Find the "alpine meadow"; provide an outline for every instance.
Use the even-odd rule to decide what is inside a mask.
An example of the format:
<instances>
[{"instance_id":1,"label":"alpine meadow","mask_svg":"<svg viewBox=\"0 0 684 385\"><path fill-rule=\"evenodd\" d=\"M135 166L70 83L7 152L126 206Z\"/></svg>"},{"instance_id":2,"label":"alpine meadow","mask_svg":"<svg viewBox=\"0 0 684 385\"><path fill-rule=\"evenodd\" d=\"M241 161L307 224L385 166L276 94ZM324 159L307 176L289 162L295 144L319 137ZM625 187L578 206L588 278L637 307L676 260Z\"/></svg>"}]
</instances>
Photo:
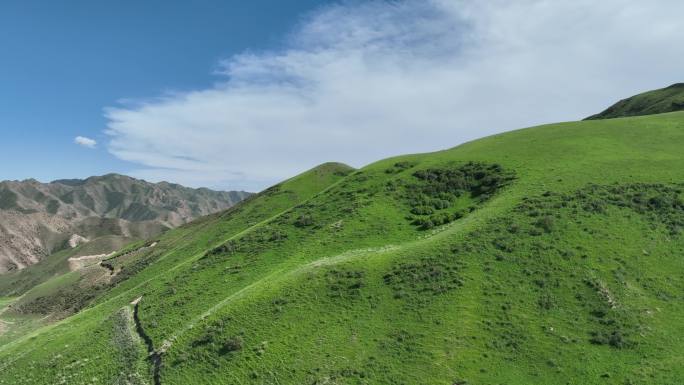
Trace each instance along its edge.
<instances>
[{"instance_id":1,"label":"alpine meadow","mask_svg":"<svg viewBox=\"0 0 684 385\"><path fill-rule=\"evenodd\" d=\"M357 169L338 163L326 163L256 194L228 209L124 247L121 251L45 276L43 261L25 270L44 277L36 287L0 287L0 384L448 384L678 384L684 375L684 241L684 129L684 87L676 86L630 99L589 120L545 125L494 135L439 152L392 157Z\"/></svg>"},{"instance_id":2,"label":"alpine meadow","mask_svg":"<svg viewBox=\"0 0 684 385\"><path fill-rule=\"evenodd\" d=\"M684 78L684 0L312 0L92 1L2 0L0 8L0 178L0 385L684 385Z\"/></svg>"}]
</instances>

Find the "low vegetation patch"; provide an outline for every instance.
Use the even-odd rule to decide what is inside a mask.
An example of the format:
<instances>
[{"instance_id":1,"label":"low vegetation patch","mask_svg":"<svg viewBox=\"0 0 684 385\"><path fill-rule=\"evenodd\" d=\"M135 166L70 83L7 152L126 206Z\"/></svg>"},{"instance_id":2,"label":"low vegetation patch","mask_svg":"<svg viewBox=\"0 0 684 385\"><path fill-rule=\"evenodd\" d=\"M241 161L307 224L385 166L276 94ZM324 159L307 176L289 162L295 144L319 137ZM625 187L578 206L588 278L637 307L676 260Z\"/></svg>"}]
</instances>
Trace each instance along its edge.
<instances>
[{"instance_id":1,"label":"low vegetation patch","mask_svg":"<svg viewBox=\"0 0 684 385\"><path fill-rule=\"evenodd\" d=\"M512 173L503 169L500 165L475 162L471 162L451 168L431 168L415 171L412 175L415 181L406 185L404 194L406 201L410 207L411 221L422 229L428 229L449 223L462 217L468 212L474 210L477 205L489 199L502 188L510 183L514 178Z\"/></svg>"},{"instance_id":2,"label":"low vegetation patch","mask_svg":"<svg viewBox=\"0 0 684 385\"><path fill-rule=\"evenodd\" d=\"M329 295L334 298L338 298L353 299L361 297L361 290L365 285L365 275L364 271L360 271L336 269L331 269L325 273L326 282L328 287Z\"/></svg>"},{"instance_id":3,"label":"low vegetation patch","mask_svg":"<svg viewBox=\"0 0 684 385\"><path fill-rule=\"evenodd\" d=\"M462 277L458 274L462 265L451 257L443 257L441 258L424 258L416 262L398 264L389 272L383 276L384 283L390 287L394 293L394 298L398 299L407 297L426 300L431 296L442 294L460 287L464 284Z\"/></svg>"}]
</instances>

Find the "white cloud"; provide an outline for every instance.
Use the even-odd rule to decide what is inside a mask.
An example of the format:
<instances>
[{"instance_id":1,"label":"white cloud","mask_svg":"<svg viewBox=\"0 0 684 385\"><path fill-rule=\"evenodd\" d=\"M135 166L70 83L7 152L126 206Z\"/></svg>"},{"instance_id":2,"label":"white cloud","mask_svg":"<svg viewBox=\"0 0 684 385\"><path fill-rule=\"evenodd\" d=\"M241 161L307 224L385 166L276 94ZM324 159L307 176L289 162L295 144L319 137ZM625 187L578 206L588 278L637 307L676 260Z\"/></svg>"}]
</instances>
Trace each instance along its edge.
<instances>
[{"instance_id":1,"label":"white cloud","mask_svg":"<svg viewBox=\"0 0 684 385\"><path fill-rule=\"evenodd\" d=\"M493 133L548 122L579 119L603 109L619 98L679 81L684 63L684 44L679 43L684 33L684 1L668 0L650 2L623 0L533 0L509 1L409 0L359 3L331 6L309 16L293 33L281 50L241 54L221 63L221 81L209 89L164 95L159 98L107 109L109 149L117 157L142 165L136 174L153 180L170 179L184 184L256 190L327 160L340 161L359 166L387 156L440 149Z\"/></svg>"},{"instance_id":2,"label":"white cloud","mask_svg":"<svg viewBox=\"0 0 684 385\"><path fill-rule=\"evenodd\" d=\"M90 138L85 137L81 136L76 136L73 142L81 146L92 149L96 147L97 143L96 141Z\"/></svg>"}]
</instances>

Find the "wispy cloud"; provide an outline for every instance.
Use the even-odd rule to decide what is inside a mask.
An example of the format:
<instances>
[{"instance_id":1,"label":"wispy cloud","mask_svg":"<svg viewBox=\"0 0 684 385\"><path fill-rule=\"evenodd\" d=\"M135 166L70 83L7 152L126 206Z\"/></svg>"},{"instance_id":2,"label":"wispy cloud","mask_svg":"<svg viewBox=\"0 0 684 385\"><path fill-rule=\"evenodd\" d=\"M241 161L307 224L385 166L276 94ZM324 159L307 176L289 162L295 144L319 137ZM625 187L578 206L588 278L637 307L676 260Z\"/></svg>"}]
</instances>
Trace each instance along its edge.
<instances>
[{"instance_id":1,"label":"wispy cloud","mask_svg":"<svg viewBox=\"0 0 684 385\"><path fill-rule=\"evenodd\" d=\"M94 139L89 138L81 136L76 136L73 142L81 146L92 149L96 147L97 143Z\"/></svg>"},{"instance_id":2,"label":"wispy cloud","mask_svg":"<svg viewBox=\"0 0 684 385\"><path fill-rule=\"evenodd\" d=\"M618 98L640 91L677 82L684 66L684 45L677 43L684 34L684 1L668 0L650 2L623 0L533 0L511 1L409 0L405 1L377 1L331 6L309 16L293 33L280 50L238 55L220 64L220 82L210 89L163 95L154 99L107 109L109 149L115 156L141 165L136 175L152 179L173 179L182 183L256 190L323 161L336 160L358 166L386 156L445 148L485 135L540 123L578 119L597 111Z\"/></svg>"}]
</instances>

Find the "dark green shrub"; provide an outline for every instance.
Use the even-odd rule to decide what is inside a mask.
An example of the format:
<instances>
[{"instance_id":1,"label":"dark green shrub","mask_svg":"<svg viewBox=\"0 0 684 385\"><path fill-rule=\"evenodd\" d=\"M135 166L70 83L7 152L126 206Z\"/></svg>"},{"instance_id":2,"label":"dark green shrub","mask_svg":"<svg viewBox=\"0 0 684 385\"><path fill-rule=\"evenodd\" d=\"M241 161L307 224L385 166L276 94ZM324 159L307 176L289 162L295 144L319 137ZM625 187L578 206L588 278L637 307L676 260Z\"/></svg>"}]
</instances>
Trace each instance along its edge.
<instances>
[{"instance_id":1,"label":"dark green shrub","mask_svg":"<svg viewBox=\"0 0 684 385\"><path fill-rule=\"evenodd\" d=\"M398 162L396 163L391 167L385 170L385 172L389 174L393 174L398 173L413 167L417 164L413 162L402 161L404 162Z\"/></svg>"},{"instance_id":2,"label":"dark green shrub","mask_svg":"<svg viewBox=\"0 0 684 385\"><path fill-rule=\"evenodd\" d=\"M417 206L411 209L411 213L412 213L416 215L429 215L434 213L434 209L428 206Z\"/></svg>"},{"instance_id":3,"label":"dark green shrub","mask_svg":"<svg viewBox=\"0 0 684 385\"><path fill-rule=\"evenodd\" d=\"M541 218L536 222L536 226L542 229L547 233L552 232L555 226L555 219L551 216L548 216L548 215Z\"/></svg>"},{"instance_id":4,"label":"dark green shrub","mask_svg":"<svg viewBox=\"0 0 684 385\"><path fill-rule=\"evenodd\" d=\"M508 228L508 232L512 234L517 234L520 230L520 225L513 223L515 224L511 224Z\"/></svg>"},{"instance_id":5,"label":"dark green shrub","mask_svg":"<svg viewBox=\"0 0 684 385\"><path fill-rule=\"evenodd\" d=\"M293 224L297 227L305 227L310 226L314 224L313 218L309 214L305 214L300 216L299 216Z\"/></svg>"},{"instance_id":6,"label":"dark green shrub","mask_svg":"<svg viewBox=\"0 0 684 385\"><path fill-rule=\"evenodd\" d=\"M365 275L363 271L345 270L332 269L326 273L326 280L330 291L329 295L335 298L343 297L353 299L361 297L361 289L365 286L364 279Z\"/></svg>"},{"instance_id":7,"label":"dark green shrub","mask_svg":"<svg viewBox=\"0 0 684 385\"><path fill-rule=\"evenodd\" d=\"M430 221L436 226L447 224L453 221L455 218L454 216L448 213L440 213L430 216L429 221Z\"/></svg>"},{"instance_id":8,"label":"dark green shrub","mask_svg":"<svg viewBox=\"0 0 684 385\"><path fill-rule=\"evenodd\" d=\"M233 336L225 341L222 346L220 352L221 354L225 354L238 351L242 349L244 343L243 339L239 336Z\"/></svg>"},{"instance_id":9,"label":"dark green shrub","mask_svg":"<svg viewBox=\"0 0 684 385\"><path fill-rule=\"evenodd\" d=\"M549 310L555 307L555 301L553 297L549 294L547 293L548 294L544 294L539 298L538 303L539 307L544 310Z\"/></svg>"},{"instance_id":10,"label":"dark green shrub","mask_svg":"<svg viewBox=\"0 0 684 385\"><path fill-rule=\"evenodd\" d=\"M592 333L592 337L590 339L590 343L597 345L607 345L617 349L621 349L630 347L634 344L627 340L623 334L618 330L609 333L603 332L596 332Z\"/></svg>"},{"instance_id":11,"label":"dark green shrub","mask_svg":"<svg viewBox=\"0 0 684 385\"><path fill-rule=\"evenodd\" d=\"M435 227L435 223L432 220L428 219L424 219L426 220L420 220L420 228L424 230L426 230L431 229Z\"/></svg>"},{"instance_id":12,"label":"dark green shrub","mask_svg":"<svg viewBox=\"0 0 684 385\"><path fill-rule=\"evenodd\" d=\"M463 281L459 274L460 266L459 262L448 263L442 259L434 258L426 258L416 262L400 264L396 266L389 272L383 276L384 282L394 290L394 297L398 299L406 296L408 291L416 293L426 293L436 295L461 287L463 285Z\"/></svg>"},{"instance_id":13,"label":"dark green shrub","mask_svg":"<svg viewBox=\"0 0 684 385\"><path fill-rule=\"evenodd\" d=\"M279 241L284 240L288 238L288 235L282 231L276 230L272 233L271 233L268 239L268 241L272 241L271 242L275 241Z\"/></svg>"},{"instance_id":14,"label":"dark green shrub","mask_svg":"<svg viewBox=\"0 0 684 385\"><path fill-rule=\"evenodd\" d=\"M229 254L232 254L238 251L238 243L232 240L228 242L222 245L215 248L208 252L208 255Z\"/></svg>"},{"instance_id":15,"label":"dark green shrub","mask_svg":"<svg viewBox=\"0 0 684 385\"><path fill-rule=\"evenodd\" d=\"M445 209L451 206L451 202L447 200L440 199L436 199L431 202L433 208L437 210Z\"/></svg>"}]
</instances>

